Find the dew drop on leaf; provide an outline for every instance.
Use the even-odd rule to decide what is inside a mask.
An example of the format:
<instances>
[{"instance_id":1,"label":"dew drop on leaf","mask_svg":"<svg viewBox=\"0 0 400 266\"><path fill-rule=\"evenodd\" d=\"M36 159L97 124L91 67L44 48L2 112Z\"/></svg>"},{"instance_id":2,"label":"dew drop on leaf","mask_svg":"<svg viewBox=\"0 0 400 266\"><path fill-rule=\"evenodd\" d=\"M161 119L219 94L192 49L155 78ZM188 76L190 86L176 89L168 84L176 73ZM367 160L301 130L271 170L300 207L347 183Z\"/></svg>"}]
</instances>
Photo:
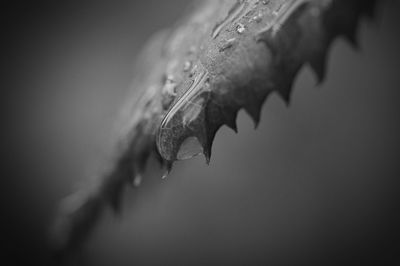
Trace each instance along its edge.
<instances>
[{"instance_id":1,"label":"dew drop on leaf","mask_svg":"<svg viewBox=\"0 0 400 266\"><path fill-rule=\"evenodd\" d=\"M219 34L222 30L224 28L228 25L231 25L235 23L241 16L241 15L247 11L247 6L248 6L247 2L238 0L236 2L231 8L228 12L228 15L221 22L217 23L212 31L211 35L214 40Z\"/></svg>"},{"instance_id":2,"label":"dew drop on leaf","mask_svg":"<svg viewBox=\"0 0 400 266\"><path fill-rule=\"evenodd\" d=\"M183 71L186 72L190 70L192 63L189 61L185 61L183 68Z\"/></svg>"},{"instance_id":3,"label":"dew drop on leaf","mask_svg":"<svg viewBox=\"0 0 400 266\"><path fill-rule=\"evenodd\" d=\"M164 172L164 173L161 177L161 179L166 179L168 177L169 173L169 171L168 171Z\"/></svg>"},{"instance_id":4,"label":"dew drop on leaf","mask_svg":"<svg viewBox=\"0 0 400 266\"><path fill-rule=\"evenodd\" d=\"M252 18L252 20L258 23L262 21L262 13L260 12Z\"/></svg>"},{"instance_id":5,"label":"dew drop on leaf","mask_svg":"<svg viewBox=\"0 0 400 266\"><path fill-rule=\"evenodd\" d=\"M239 23L238 23L236 27L236 31L240 34L242 34L245 30L245 26L243 24Z\"/></svg>"},{"instance_id":6,"label":"dew drop on leaf","mask_svg":"<svg viewBox=\"0 0 400 266\"><path fill-rule=\"evenodd\" d=\"M171 106L161 122L156 140L158 149L163 158L167 160L172 161L176 159L179 147L177 143L181 144L181 142L191 135L186 135L189 129L192 130L197 127L192 123L203 116L204 104L206 103L210 88L209 78L208 73L202 64L198 63L192 68L193 74L190 81L186 84L187 88L177 101Z\"/></svg>"},{"instance_id":7,"label":"dew drop on leaf","mask_svg":"<svg viewBox=\"0 0 400 266\"><path fill-rule=\"evenodd\" d=\"M174 76L168 75L166 79L165 83L162 89L163 93L168 93L166 94L175 96L176 94L175 90L176 86L176 84L173 77Z\"/></svg>"}]
</instances>

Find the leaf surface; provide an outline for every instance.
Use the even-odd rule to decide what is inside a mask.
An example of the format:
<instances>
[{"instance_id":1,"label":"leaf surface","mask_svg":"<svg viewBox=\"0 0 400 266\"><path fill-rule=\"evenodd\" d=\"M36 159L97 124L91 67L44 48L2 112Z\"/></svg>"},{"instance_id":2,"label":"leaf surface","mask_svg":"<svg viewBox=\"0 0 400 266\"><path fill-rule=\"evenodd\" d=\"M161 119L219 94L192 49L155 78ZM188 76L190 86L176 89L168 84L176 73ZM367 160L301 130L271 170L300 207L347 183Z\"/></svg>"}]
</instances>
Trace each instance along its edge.
<instances>
[{"instance_id":1,"label":"leaf surface","mask_svg":"<svg viewBox=\"0 0 400 266\"><path fill-rule=\"evenodd\" d=\"M259 124L261 107L269 95L274 92L280 95L285 102L289 103L292 86L297 73L305 65L311 66L320 82L324 79L328 49L336 37L342 36L355 46L357 28L362 16L373 17L376 0L255 0L221 1L208 0L193 6L193 11L187 15L172 28L160 32L150 40L137 62L136 75L133 85L134 93L123 110L116 136L115 156L106 172L101 173L92 186L66 199L56 223L53 236L57 244L57 249L63 253L77 247L92 229L106 205L110 204L113 209L118 210L123 187L128 183L139 184L149 157L153 155L169 170L175 160L189 158L200 153L204 153L207 163L210 159L212 145L216 132L224 124L236 131L236 115L242 107L254 120L255 125Z\"/></svg>"}]
</instances>

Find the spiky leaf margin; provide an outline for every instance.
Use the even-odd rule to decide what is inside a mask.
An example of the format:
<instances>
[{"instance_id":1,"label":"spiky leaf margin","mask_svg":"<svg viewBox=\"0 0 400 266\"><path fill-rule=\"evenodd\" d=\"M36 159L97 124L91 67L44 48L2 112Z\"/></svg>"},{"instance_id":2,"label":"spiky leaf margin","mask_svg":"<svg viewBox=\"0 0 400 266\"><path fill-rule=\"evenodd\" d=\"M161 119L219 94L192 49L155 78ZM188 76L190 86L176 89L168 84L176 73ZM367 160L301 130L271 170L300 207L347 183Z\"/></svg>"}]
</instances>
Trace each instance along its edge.
<instances>
[{"instance_id":1,"label":"spiky leaf margin","mask_svg":"<svg viewBox=\"0 0 400 266\"><path fill-rule=\"evenodd\" d=\"M289 104L292 86L296 75L303 65L310 65L320 82L324 79L327 52L334 39L341 36L356 46L356 31L362 16L373 17L376 0L256 0L220 1L210 0L193 7L194 12L178 22L176 27L159 33L149 42L137 63L136 76L133 85L135 93L129 100L135 100L125 107L118 128L115 156L108 171L104 172L88 187L64 200L52 232L53 247L59 254L64 255L80 246L107 205L118 211L123 187L129 183L139 184L148 158L154 155L168 172L174 161L178 159L181 146L186 139L197 139L207 160L210 160L212 143L216 133L223 124L236 131L236 115L242 107L252 118L257 126L260 119L260 110L267 97L273 92L278 93Z\"/></svg>"}]
</instances>

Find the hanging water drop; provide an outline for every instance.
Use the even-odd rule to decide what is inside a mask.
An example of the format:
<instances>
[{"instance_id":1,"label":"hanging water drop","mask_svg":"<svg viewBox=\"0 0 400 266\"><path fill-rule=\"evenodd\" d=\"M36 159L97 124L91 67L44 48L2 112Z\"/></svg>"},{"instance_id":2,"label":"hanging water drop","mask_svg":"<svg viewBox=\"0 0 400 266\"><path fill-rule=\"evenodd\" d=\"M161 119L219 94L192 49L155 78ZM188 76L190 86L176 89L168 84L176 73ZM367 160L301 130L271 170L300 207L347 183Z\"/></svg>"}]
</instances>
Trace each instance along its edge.
<instances>
[{"instance_id":1,"label":"hanging water drop","mask_svg":"<svg viewBox=\"0 0 400 266\"><path fill-rule=\"evenodd\" d=\"M210 80L211 79L207 78L204 83L204 88L205 90L209 90L210 84Z\"/></svg>"},{"instance_id":2,"label":"hanging water drop","mask_svg":"<svg viewBox=\"0 0 400 266\"><path fill-rule=\"evenodd\" d=\"M162 180L163 178L163 180L167 178L169 174L169 171L165 171L161 178Z\"/></svg>"},{"instance_id":3,"label":"hanging water drop","mask_svg":"<svg viewBox=\"0 0 400 266\"><path fill-rule=\"evenodd\" d=\"M238 23L236 27L236 31L240 34L242 34L245 30L245 26L243 24L239 23Z\"/></svg>"},{"instance_id":4,"label":"hanging water drop","mask_svg":"<svg viewBox=\"0 0 400 266\"><path fill-rule=\"evenodd\" d=\"M175 96L176 94L175 90L176 86L176 84L173 77L174 76L168 75L166 79L165 83L162 89L163 93L167 93L169 95Z\"/></svg>"},{"instance_id":5,"label":"hanging water drop","mask_svg":"<svg viewBox=\"0 0 400 266\"><path fill-rule=\"evenodd\" d=\"M192 63L189 61L185 61L183 68L183 71L186 72L190 70Z\"/></svg>"},{"instance_id":6,"label":"hanging water drop","mask_svg":"<svg viewBox=\"0 0 400 266\"><path fill-rule=\"evenodd\" d=\"M203 118L204 105L209 95L210 87L211 87L208 73L204 66L199 61L192 69L193 75L183 86L184 93L180 96L168 110L162 120L157 134L156 141L157 147L160 154L166 161L175 161L180 148L175 145L186 138L185 132L187 132L188 127L192 126L193 121L196 121ZM193 72L193 68L197 68L197 70Z\"/></svg>"},{"instance_id":7,"label":"hanging water drop","mask_svg":"<svg viewBox=\"0 0 400 266\"><path fill-rule=\"evenodd\" d=\"M163 180L167 178L171 170L172 166L172 162L168 162L170 161L166 162L166 169L164 173L161 178L162 180L163 178Z\"/></svg>"},{"instance_id":8,"label":"hanging water drop","mask_svg":"<svg viewBox=\"0 0 400 266\"><path fill-rule=\"evenodd\" d=\"M258 23L262 21L262 13L260 12L252 18L252 20Z\"/></svg>"},{"instance_id":9,"label":"hanging water drop","mask_svg":"<svg viewBox=\"0 0 400 266\"><path fill-rule=\"evenodd\" d=\"M202 153L203 151L203 149L197 138L192 136L185 139L185 140L181 145L179 151L177 155L177 159L180 160L184 160L189 159Z\"/></svg>"}]
</instances>

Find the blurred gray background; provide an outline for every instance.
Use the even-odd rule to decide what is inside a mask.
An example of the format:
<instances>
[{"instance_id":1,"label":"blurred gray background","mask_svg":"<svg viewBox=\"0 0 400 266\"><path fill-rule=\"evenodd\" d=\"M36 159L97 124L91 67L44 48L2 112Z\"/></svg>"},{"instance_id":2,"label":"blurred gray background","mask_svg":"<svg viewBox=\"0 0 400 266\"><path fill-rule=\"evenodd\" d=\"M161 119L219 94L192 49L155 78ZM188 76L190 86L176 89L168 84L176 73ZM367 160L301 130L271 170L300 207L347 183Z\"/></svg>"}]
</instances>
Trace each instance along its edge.
<instances>
[{"instance_id":1,"label":"blurred gray background","mask_svg":"<svg viewBox=\"0 0 400 266\"><path fill-rule=\"evenodd\" d=\"M211 163L208 167L202 157L177 163L168 179L161 180L162 171L152 162L142 186L138 190L126 189L121 215L106 213L85 245L81 261L83 265L289 265L309 264L330 265L381 263L400 264L399 166L400 150L399 103L400 66L399 3L394 1L384 6L378 24L364 23L359 34L362 51L357 53L341 39L335 43L329 57L327 80L319 87L310 69L303 69L297 79L291 104L288 109L276 95L269 98L263 109L262 120L256 131L248 115L241 111L238 118L239 135L225 127L217 133ZM2 112L4 116L1 134L3 163L1 181L1 238L5 248L1 248L1 260L14 260L6 264L45 265L50 262L46 244L46 234L60 200L76 189L96 164L106 156L114 119L124 102L133 76L133 64L146 40L156 31L171 24L185 11L189 1L85 1L42 1L8 2L1 20L6 47L3 52Z\"/></svg>"}]
</instances>

